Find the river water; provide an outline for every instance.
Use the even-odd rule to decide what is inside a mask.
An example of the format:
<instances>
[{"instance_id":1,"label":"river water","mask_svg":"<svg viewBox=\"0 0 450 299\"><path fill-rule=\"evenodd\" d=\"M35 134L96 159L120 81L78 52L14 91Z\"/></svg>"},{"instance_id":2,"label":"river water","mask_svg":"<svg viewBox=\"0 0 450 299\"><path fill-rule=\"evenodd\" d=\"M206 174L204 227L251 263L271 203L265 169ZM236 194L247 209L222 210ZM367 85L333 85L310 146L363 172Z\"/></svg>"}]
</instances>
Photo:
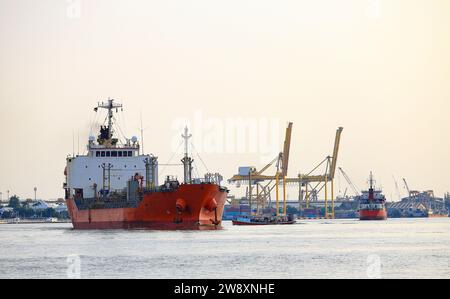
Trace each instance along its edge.
<instances>
[{"instance_id":1,"label":"river water","mask_svg":"<svg viewBox=\"0 0 450 299\"><path fill-rule=\"evenodd\" d=\"M383 222L362 222L355 220L323 220L301 221L296 225L286 226L237 227L226 221L223 231L75 231L70 224L0 224L0 278L213 278L228 278L232 279L257 278L450 278L450 218L435 219L393 219Z\"/></svg>"}]
</instances>

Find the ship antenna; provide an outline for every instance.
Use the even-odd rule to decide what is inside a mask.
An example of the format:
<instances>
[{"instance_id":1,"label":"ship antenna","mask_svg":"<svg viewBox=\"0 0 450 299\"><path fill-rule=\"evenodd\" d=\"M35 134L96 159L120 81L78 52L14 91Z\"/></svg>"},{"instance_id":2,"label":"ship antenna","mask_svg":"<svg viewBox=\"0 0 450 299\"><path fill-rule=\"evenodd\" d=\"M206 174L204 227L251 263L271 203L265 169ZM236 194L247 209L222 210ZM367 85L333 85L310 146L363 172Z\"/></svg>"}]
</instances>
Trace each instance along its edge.
<instances>
[{"instance_id":1,"label":"ship antenna","mask_svg":"<svg viewBox=\"0 0 450 299\"><path fill-rule=\"evenodd\" d=\"M144 131L143 127L142 118L142 109L140 112L140 124L141 138L141 142L142 152L143 156L145 154L144 149L144 136L143 131Z\"/></svg>"},{"instance_id":2,"label":"ship antenna","mask_svg":"<svg viewBox=\"0 0 450 299\"><path fill-rule=\"evenodd\" d=\"M370 189L373 189L373 174L371 170L370 175Z\"/></svg>"},{"instance_id":3,"label":"ship antenna","mask_svg":"<svg viewBox=\"0 0 450 299\"><path fill-rule=\"evenodd\" d=\"M189 134L188 129L188 127L186 126L184 131L184 135L183 133L182 137L184 140L185 146L185 150L184 157L189 157L188 148L189 140L192 136L192 134Z\"/></svg>"},{"instance_id":4,"label":"ship antenna","mask_svg":"<svg viewBox=\"0 0 450 299\"><path fill-rule=\"evenodd\" d=\"M112 136L113 115L113 109L115 109L122 108L122 104L118 104L114 103L114 99L111 99L109 98L107 103L101 102L103 103L99 103L97 107L93 110L97 111L98 108L108 109L108 139L111 140Z\"/></svg>"},{"instance_id":5,"label":"ship antenna","mask_svg":"<svg viewBox=\"0 0 450 299\"><path fill-rule=\"evenodd\" d=\"M72 137L73 147L72 145L73 149L72 147L73 151L73 157L75 157L75 133L73 128L72 132L73 130L72 135L73 135Z\"/></svg>"}]
</instances>

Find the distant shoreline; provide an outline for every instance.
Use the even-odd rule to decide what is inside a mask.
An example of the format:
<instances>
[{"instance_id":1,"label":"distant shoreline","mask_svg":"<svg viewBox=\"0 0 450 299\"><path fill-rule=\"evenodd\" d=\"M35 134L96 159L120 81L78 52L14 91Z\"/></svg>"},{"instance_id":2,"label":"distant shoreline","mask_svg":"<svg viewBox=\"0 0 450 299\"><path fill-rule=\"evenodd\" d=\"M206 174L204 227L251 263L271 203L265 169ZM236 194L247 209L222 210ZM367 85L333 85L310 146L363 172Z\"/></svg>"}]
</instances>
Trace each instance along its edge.
<instances>
[{"instance_id":1,"label":"distant shoreline","mask_svg":"<svg viewBox=\"0 0 450 299\"><path fill-rule=\"evenodd\" d=\"M56 224L67 223L71 223L71 220L69 219L59 219L55 221L49 221L46 219L18 219L20 220L14 219L2 219L4 220L0 220L0 225L3 224Z\"/></svg>"}]
</instances>

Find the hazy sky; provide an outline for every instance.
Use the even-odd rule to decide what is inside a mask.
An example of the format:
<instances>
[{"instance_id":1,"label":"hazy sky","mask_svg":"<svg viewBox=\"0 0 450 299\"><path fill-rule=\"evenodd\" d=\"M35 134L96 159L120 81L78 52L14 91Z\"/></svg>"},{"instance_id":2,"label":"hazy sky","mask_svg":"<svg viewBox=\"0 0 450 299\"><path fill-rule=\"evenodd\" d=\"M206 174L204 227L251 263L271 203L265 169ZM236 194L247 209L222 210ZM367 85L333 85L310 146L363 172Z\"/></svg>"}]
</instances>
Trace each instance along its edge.
<instances>
[{"instance_id":1,"label":"hazy sky","mask_svg":"<svg viewBox=\"0 0 450 299\"><path fill-rule=\"evenodd\" d=\"M412 189L434 189L439 196L450 190L450 1L446 0L276 0L170 0L158 1L80 0L0 0L0 136L2 144L0 159L0 190L6 198L6 189L24 198L32 197L33 187L37 185L39 196L46 198L63 197L65 157L72 152L73 131L80 133L81 145L85 145L94 114L92 110L97 101L113 97L125 104L125 130L128 135L139 135L141 110L145 129L145 150L156 154L164 164L172 155L175 122L182 118L194 119L199 112L204 119L278 119L280 135L288 121L294 121L290 175L307 172L331 152L336 128L344 125L339 163L361 188L365 187L369 171L373 170L388 197L396 194L392 175L406 178ZM227 178L235 174L239 165L264 166L257 153L234 153L201 154L210 171L219 171ZM288 192L295 196L295 189Z\"/></svg>"}]
</instances>

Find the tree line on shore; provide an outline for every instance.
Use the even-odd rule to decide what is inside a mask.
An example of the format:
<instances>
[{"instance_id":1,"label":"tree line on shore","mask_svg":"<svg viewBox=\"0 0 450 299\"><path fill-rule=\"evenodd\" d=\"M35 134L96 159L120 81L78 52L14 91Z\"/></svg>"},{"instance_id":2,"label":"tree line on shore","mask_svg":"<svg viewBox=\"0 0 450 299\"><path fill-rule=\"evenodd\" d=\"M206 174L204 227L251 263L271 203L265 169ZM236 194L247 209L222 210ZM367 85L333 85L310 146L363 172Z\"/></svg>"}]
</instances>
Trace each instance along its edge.
<instances>
[{"instance_id":1,"label":"tree line on shore","mask_svg":"<svg viewBox=\"0 0 450 299\"><path fill-rule=\"evenodd\" d=\"M29 219L50 218L67 219L68 215L66 211L62 212L57 212L54 208L50 207L45 209L34 209L30 207L29 202L21 202L19 196L15 195L10 198L7 206L5 207L9 209L3 209L0 206L0 219L4 219L19 218Z\"/></svg>"}]
</instances>

